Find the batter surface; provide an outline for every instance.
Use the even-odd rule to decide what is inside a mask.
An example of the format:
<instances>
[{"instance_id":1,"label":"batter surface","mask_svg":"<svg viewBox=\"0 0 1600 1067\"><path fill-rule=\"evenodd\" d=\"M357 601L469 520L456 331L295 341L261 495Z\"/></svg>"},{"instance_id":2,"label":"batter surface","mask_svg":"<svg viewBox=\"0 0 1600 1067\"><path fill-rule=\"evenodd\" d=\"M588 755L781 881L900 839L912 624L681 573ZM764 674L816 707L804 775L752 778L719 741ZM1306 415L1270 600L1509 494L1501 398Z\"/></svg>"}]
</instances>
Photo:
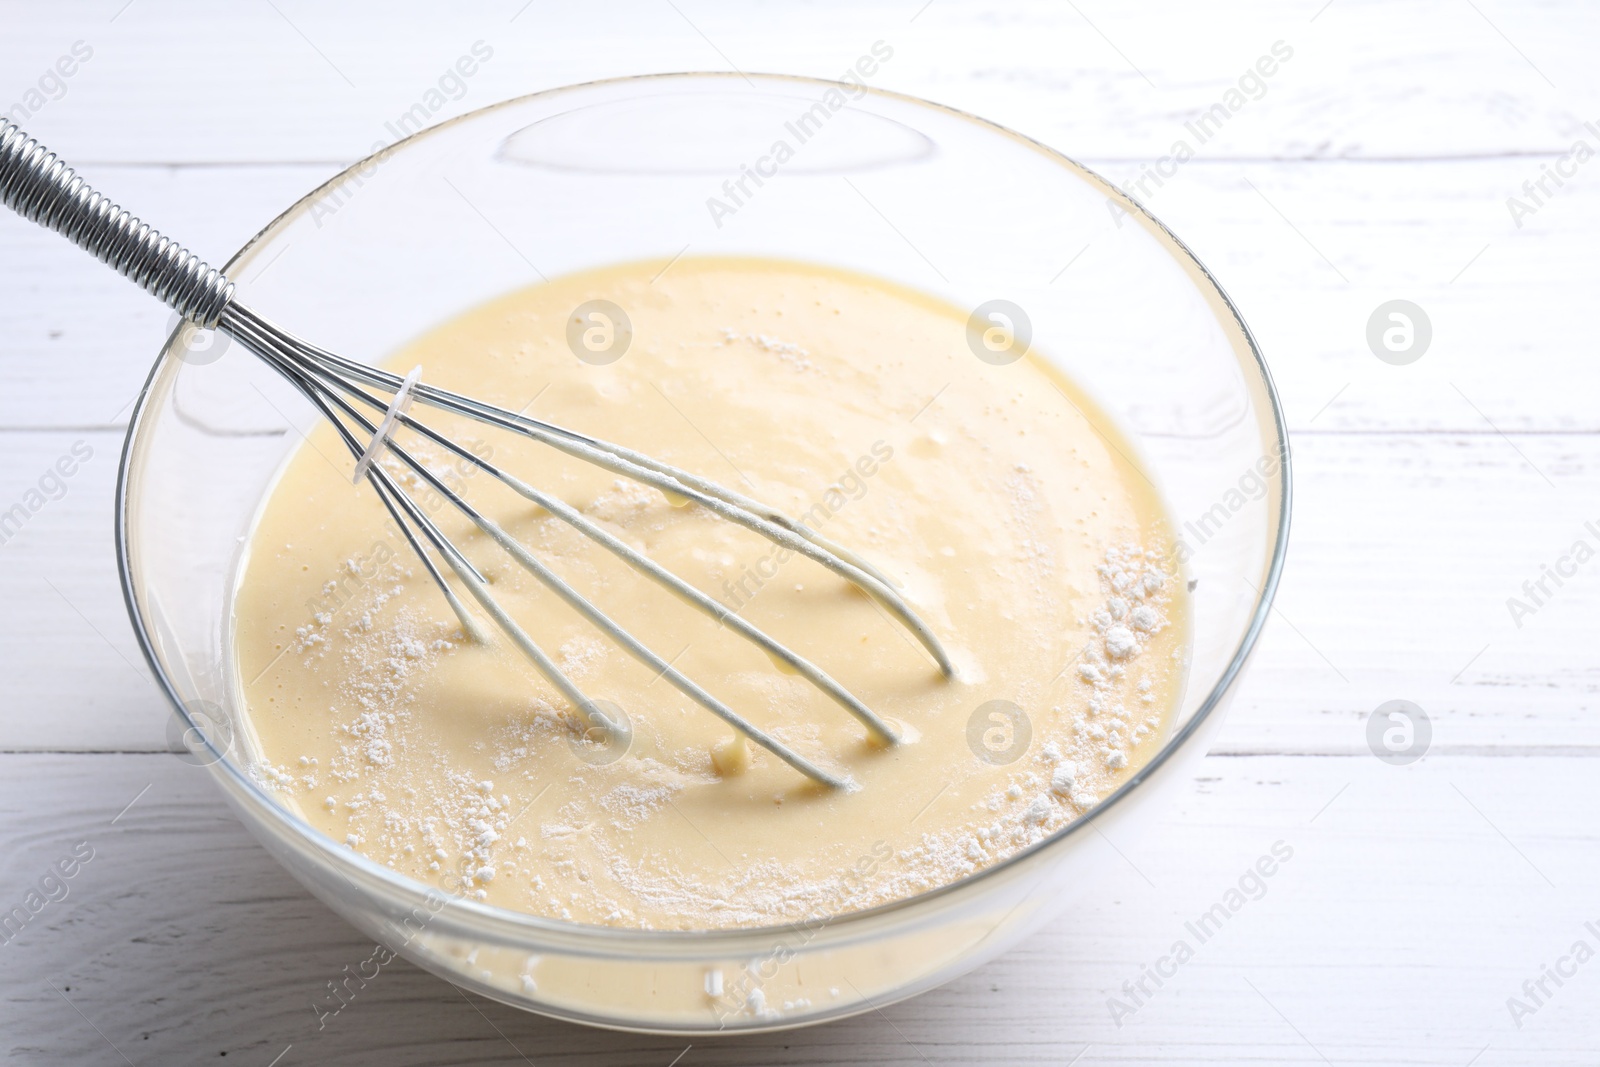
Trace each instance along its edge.
<instances>
[{"instance_id":1,"label":"batter surface","mask_svg":"<svg viewBox=\"0 0 1600 1067\"><path fill-rule=\"evenodd\" d=\"M406 875L507 908L586 923L667 930L770 925L869 907L952 882L1051 834L1107 795L1155 751L1182 690L1187 643L1185 597L1162 507L1110 420L1035 354L1001 367L974 358L964 313L929 297L862 276L782 262L688 258L578 274L511 294L436 328L390 361L401 373L421 363L426 381L630 446L797 515L893 577L957 662L957 678L942 679L929 656L879 606L824 569L724 520L529 441L419 408L417 413L495 463L557 496L815 662L898 727L906 743L883 748L822 692L473 467L402 432L397 439L644 642L733 708L825 767L850 774L858 790L821 790L764 750L732 744L733 731L618 649L425 487L417 498L490 580L495 595L588 694L622 707L633 731L627 748L584 741L577 716L505 637L472 643L366 484L351 487L351 459L326 425L292 456L262 509L235 595L233 637L257 777L321 832ZM608 365L576 358L567 336L604 352L607 324L579 308L598 299L622 308L632 326L625 352Z\"/></svg>"}]
</instances>

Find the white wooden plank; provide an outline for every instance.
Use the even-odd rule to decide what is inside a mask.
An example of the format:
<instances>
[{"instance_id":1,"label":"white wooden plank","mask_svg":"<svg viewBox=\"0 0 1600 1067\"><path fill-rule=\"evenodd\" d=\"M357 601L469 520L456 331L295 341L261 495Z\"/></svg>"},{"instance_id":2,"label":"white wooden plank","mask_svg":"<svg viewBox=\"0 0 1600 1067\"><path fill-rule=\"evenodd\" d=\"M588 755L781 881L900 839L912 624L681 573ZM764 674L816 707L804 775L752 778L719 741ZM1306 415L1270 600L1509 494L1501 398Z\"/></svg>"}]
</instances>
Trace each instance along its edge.
<instances>
[{"instance_id":1,"label":"white wooden plank","mask_svg":"<svg viewBox=\"0 0 1600 1067\"><path fill-rule=\"evenodd\" d=\"M1593 759L1432 757L1402 769L1363 758L1208 758L1188 795L1141 840L1116 842L1129 861L1111 874L1113 892L1056 921L1022 948L937 992L843 1024L762 1038L695 1041L684 1064L984 1064L1077 1063L1346 1063L1350 1064L1589 1064L1600 1021L1592 962L1517 1029L1505 1001L1588 932L1600 846L1589 812ZM389 968L319 1033L310 1000L346 964L363 960L372 948L279 870L226 812L205 774L168 756L8 756L0 757L0 892L8 905L76 842L89 841L96 856L3 952L0 1016L8 1048L33 1060L64 1064L115 1062L108 1040L137 1064L243 1057L247 1063L305 1063L670 1063L690 1042L583 1030L474 1000L404 963ZM1202 944L1184 926L1216 903L1279 840L1294 853L1218 933ZM1195 956L1118 1027L1107 1002L1182 938Z\"/></svg>"},{"instance_id":2,"label":"white wooden plank","mask_svg":"<svg viewBox=\"0 0 1600 1067\"><path fill-rule=\"evenodd\" d=\"M1592 620L1600 609L1600 560L1582 569L1518 627L1505 603L1582 538L1600 550L1600 536L1586 529L1587 520L1600 527L1600 437L1589 435L1309 435L1296 442L1297 509L1288 568L1278 608L1235 700L1219 752L1363 752L1365 717L1384 700L1405 698L1420 704L1434 722L1434 743L1446 751L1600 748L1600 667L1594 666ZM111 529L116 433L0 433L9 462L0 467L0 506L8 507L80 439L94 451L58 501L47 503L0 552L0 600L29 608L0 615L0 639L8 669L0 679L0 749L155 749L164 745L166 710L144 674L116 585Z\"/></svg>"},{"instance_id":3,"label":"white wooden plank","mask_svg":"<svg viewBox=\"0 0 1600 1067\"><path fill-rule=\"evenodd\" d=\"M907 0L749 8L700 0L672 5L636 0L595 5L556 5L506 0L465 13L415 0L372 8L287 2L275 5L137 4L122 11L125 0L43 7L7 0L0 68L13 72L4 90L17 99L77 40L94 48L93 58L29 122L78 158L126 161L350 160L364 154L387 120L407 110L478 39L496 50L493 58L441 116L548 87L647 71L743 69L835 76L878 39L897 49L877 83L987 115L1082 155L1152 158L1166 152L1186 121L1215 103L1280 39L1295 51L1261 97L1243 105L1208 150L1243 157L1400 157L1564 151L1596 106L1588 49L1600 15L1579 0L1522 8L1500 1L1466 7L1443 0L1397 6L1373 0L1304 0L1288 5L1259 0L1202 8L1175 2L1129 6L1098 0L1068 6L1041 0L993 7Z\"/></svg>"}]
</instances>

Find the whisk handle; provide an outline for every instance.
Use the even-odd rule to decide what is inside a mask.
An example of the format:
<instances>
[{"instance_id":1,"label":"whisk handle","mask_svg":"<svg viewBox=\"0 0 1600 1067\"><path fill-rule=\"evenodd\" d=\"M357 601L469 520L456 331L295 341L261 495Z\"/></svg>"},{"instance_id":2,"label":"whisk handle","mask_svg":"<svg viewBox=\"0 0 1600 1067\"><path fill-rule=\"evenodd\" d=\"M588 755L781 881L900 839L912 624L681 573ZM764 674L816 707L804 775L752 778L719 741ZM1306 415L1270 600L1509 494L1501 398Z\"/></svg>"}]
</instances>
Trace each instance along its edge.
<instances>
[{"instance_id":1,"label":"whisk handle","mask_svg":"<svg viewBox=\"0 0 1600 1067\"><path fill-rule=\"evenodd\" d=\"M0 202L25 218L67 237L175 309L185 318L204 328L214 328L232 298L234 286L222 273L91 188L70 166L11 121L0 123Z\"/></svg>"}]
</instances>

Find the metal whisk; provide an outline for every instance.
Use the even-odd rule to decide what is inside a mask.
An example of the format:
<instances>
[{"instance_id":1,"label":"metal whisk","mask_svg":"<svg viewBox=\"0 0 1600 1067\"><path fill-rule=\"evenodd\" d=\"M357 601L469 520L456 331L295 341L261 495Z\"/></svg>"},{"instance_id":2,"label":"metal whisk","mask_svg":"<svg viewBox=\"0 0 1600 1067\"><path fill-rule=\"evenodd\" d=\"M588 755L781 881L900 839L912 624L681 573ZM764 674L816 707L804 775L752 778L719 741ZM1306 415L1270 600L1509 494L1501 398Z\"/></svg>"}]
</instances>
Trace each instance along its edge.
<instances>
[{"instance_id":1,"label":"metal whisk","mask_svg":"<svg viewBox=\"0 0 1600 1067\"><path fill-rule=\"evenodd\" d=\"M489 518L471 505L389 435L398 425L484 471L803 677L852 714L885 744L898 741L893 728L819 667L628 545L565 503L527 484L419 421L408 412L413 401L522 435L706 510L826 567L870 596L916 637L948 678L954 669L937 639L878 571L850 552L780 512L712 482L629 449L419 382L416 372L402 378L318 348L283 330L234 298L234 286L224 275L92 189L59 158L9 120L0 126L0 201L17 213L70 239L159 298L200 329L221 329L283 376L331 422L356 460L355 479L368 481L472 639L488 639L436 563L434 554L443 560L480 607L589 723L611 737L618 726L600 703L585 695L491 595L483 575L441 531L386 467L373 460L385 450L464 515L542 583L621 647L691 699L802 773L830 787L848 786L735 712L613 621Z\"/></svg>"}]
</instances>

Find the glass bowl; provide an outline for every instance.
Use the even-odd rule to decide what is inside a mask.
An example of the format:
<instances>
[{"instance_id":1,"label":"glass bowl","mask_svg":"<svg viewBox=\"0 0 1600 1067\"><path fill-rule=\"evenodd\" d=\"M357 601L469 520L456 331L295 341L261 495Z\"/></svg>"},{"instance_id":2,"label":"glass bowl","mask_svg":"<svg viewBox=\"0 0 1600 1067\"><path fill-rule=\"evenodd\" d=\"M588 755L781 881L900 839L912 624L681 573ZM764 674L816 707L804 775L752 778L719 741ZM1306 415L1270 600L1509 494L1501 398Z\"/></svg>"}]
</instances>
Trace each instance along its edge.
<instances>
[{"instance_id":1,"label":"glass bowl","mask_svg":"<svg viewBox=\"0 0 1600 1067\"><path fill-rule=\"evenodd\" d=\"M790 77L693 74L621 79L550 91L488 107L385 147L305 197L254 238L227 266L243 300L304 336L351 357L377 361L425 329L487 299L546 277L622 261L695 255L753 255L833 265L887 278L986 314L1006 300L1005 325L1088 389L1136 448L1138 464L1161 489L1181 541L1176 555L1192 587L1189 684L1160 753L1086 816L1006 861L937 890L873 909L794 926L696 932L635 931L555 921L491 907L398 875L311 829L250 779L228 641L231 597L251 526L270 481L317 416L279 378L236 345L181 327L168 342L137 404L123 457L118 492L118 552L127 605L151 667L177 709L192 756L208 766L239 817L299 882L364 933L448 981L514 1006L583 1023L652 1032L691 1033L777 1029L848 1016L930 989L1000 954L1075 899L1101 891L1100 872L1117 867L1106 836L1132 842L1160 813L1206 749L1267 614L1285 554L1290 486L1286 430L1266 365L1236 309L1186 246L1098 175L1030 139L948 108L864 86L886 56L864 56L846 84Z\"/></svg>"}]
</instances>

